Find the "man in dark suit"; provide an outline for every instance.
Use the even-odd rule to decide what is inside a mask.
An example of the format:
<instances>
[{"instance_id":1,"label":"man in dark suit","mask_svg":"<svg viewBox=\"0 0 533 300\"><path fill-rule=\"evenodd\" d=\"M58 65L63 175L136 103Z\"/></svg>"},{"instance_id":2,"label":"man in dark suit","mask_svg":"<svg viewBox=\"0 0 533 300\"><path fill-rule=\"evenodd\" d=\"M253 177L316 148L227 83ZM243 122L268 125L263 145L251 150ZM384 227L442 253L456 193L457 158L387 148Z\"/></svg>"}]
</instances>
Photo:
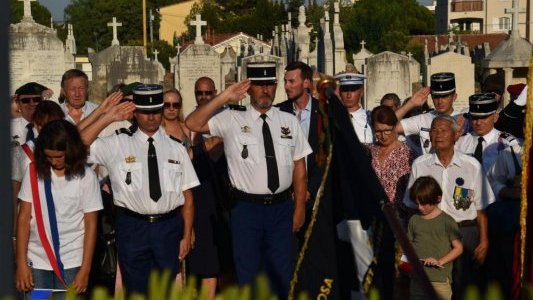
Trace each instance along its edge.
<instances>
[{"instance_id":1,"label":"man in dark suit","mask_svg":"<svg viewBox=\"0 0 533 300\"><path fill-rule=\"evenodd\" d=\"M284 85L288 100L282 102L277 105L280 110L296 115L313 151L314 152L306 157L306 163L308 178L308 184L307 205L308 211L312 208L316 193L319 187L324 169L318 165L317 156L324 152L319 150L318 115L318 100L312 97L310 93L313 85L313 72L310 66L300 61L289 63L285 68Z\"/></svg>"}]
</instances>

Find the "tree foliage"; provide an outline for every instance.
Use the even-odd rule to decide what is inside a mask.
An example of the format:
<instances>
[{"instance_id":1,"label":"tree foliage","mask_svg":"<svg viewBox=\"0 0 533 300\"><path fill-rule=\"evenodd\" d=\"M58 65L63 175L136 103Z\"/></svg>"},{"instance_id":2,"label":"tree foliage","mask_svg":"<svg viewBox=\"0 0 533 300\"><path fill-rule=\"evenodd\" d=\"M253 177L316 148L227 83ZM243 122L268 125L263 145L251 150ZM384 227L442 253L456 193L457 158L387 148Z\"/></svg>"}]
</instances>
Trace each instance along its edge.
<instances>
[{"instance_id":1,"label":"tree foliage","mask_svg":"<svg viewBox=\"0 0 533 300\"><path fill-rule=\"evenodd\" d=\"M50 27L51 21L51 14L48 9L37 2L31 2L31 10L33 18L35 22L45 26ZM14 24L19 23L22 19L24 12L24 3L20 1L16 0L10 0L10 23Z\"/></svg>"},{"instance_id":2,"label":"tree foliage","mask_svg":"<svg viewBox=\"0 0 533 300\"><path fill-rule=\"evenodd\" d=\"M410 44L408 48L409 35L430 34L434 34L434 17L429 10L417 3L416 0L360 0L352 6L341 10L341 24L344 32L345 46L349 53L357 52L361 48L360 43L363 39L367 44L366 48L375 53L386 50L398 52L414 46Z\"/></svg>"}]
</instances>

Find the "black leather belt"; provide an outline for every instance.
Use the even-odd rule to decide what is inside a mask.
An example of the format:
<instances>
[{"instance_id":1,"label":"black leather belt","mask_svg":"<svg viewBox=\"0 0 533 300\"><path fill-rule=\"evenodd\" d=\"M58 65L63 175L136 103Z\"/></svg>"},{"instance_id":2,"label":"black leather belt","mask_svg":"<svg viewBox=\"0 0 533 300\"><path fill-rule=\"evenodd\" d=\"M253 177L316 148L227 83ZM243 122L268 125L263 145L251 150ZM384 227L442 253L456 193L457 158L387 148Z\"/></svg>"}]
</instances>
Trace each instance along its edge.
<instances>
[{"instance_id":1,"label":"black leather belt","mask_svg":"<svg viewBox=\"0 0 533 300\"><path fill-rule=\"evenodd\" d=\"M170 219L174 217L177 217L178 209L178 208L175 209L169 212L162 214L157 214L147 215L138 213L122 207L118 207L118 211L123 214L134 218L146 221L150 223L154 223Z\"/></svg>"},{"instance_id":2,"label":"black leather belt","mask_svg":"<svg viewBox=\"0 0 533 300\"><path fill-rule=\"evenodd\" d=\"M253 203L263 205L271 205L280 203L285 201L291 198L291 193L290 188L280 193L274 194L252 194L248 193L235 189L234 188L233 193L236 200Z\"/></svg>"},{"instance_id":3,"label":"black leather belt","mask_svg":"<svg viewBox=\"0 0 533 300\"><path fill-rule=\"evenodd\" d=\"M459 227L467 227L476 226L477 224L477 223L476 219L472 220L466 220L458 222L457 223Z\"/></svg>"}]
</instances>

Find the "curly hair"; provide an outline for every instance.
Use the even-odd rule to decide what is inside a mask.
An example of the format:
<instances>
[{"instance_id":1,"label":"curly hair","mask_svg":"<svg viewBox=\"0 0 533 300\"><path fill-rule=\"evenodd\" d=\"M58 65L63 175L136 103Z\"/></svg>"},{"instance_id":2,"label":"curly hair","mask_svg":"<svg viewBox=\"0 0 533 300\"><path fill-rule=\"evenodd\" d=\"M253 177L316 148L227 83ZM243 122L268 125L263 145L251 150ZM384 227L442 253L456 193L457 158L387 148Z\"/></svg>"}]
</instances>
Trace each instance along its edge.
<instances>
[{"instance_id":1,"label":"curly hair","mask_svg":"<svg viewBox=\"0 0 533 300\"><path fill-rule=\"evenodd\" d=\"M65 151L65 176L67 180L77 177L83 177L85 174L85 168L88 152L81 139L80 135L76 126L65 120L56 120L48 123L41 130L38 137L35 142L35 150L34 152L36 168L39 178L50 178L51 174L51 165L43 151L47 150Z\"/></svg>"}]
</instances>

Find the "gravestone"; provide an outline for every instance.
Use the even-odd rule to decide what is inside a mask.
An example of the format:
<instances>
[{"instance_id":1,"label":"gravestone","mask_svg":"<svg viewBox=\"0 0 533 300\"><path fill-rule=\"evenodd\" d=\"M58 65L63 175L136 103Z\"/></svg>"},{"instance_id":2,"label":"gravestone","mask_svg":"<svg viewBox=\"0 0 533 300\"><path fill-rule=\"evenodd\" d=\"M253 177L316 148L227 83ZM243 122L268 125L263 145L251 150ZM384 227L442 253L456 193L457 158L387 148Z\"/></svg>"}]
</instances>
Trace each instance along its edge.
<instances>
[{"instance_id":1,"label":"gravestone","mask_svg":"<svg viewBox=\"0 0 533 300\"><path fill-rule=\"evenodd\" d=\"M374 54L365 48L366 43L363 39L360 44L361 44L361 50L357 53L352 55L353 60L353 64L358 72L362 73L366 73L366 67L365 62L366 64L366 59L374 55Z\"/></svg>"},{"instance_id":2,"label":"gravestone","mask_svg":"<svg viewBox=\"0 0 533 300\"><path fill-rule=\"evenodd\" d=\"M324 51L323 72L328 75L334 75L334 60L333 56L334 54L334 50L330 30L330 22L329 13L326 7L324 18L319 21L322 27L323 35Z\"/></svg>"},{"instance_id":3,"label":"gravestone","mask_svg":"<svg viewBox=\"0 0 533 300\"><path fill-rule=\"evenodd\" d=\"M224 51L221 55L221 74L222 82L221 89L224 89L235 82L237 80L236 75L236 53L231 46L228 45Z\"/></svg>"},{"instance_id":4,"label":"gravestone","mask_svg":"<svg viewBox=\"0 0 533 300\"><path fill-rule=\"evenodd\" d=\"M333 73L336 74L342 72L346 70L346 55L344 47L344 38L342 29L340 24L339 19L340 10L338 1L334 1L334 18L332 28L333 26L333 40L332 38L334 49L334 68Z\"/></svg>"},{"instance_id":5,"label":"gravestone","mask_svg":"<svg viewBox=\"0 0 533 300\"><path fill-rule=\"evenodd\" d=\"M139 82L147 84L164 84L165 69L157 59L152 61L147 57L143 46L121 46L117 36L117 27L122 25L117 22L114 16L113 21L107 25L113 28L113 38L111 46L97 53L89 51L88 55L92 68L92 82L90 88L90 97L92 101L99 102L106 98L107 93L114 86L121 83L128 84L134 82Z\"/></svg>"},{"instance_id":6,"label":"gravestone","mask_svg":"<svg viewBox=\"0 0 533 300\"><path fill-rule=\"evenodd\" d=\"M310 38L309 34L310 30L305 24L306 21L305 8L303 5L299 7L299 13L298 17L299 25L296 31L296 35L295 40L297 55L297 60L304 62L308 62L309 54L310 42Z\"/></svg>"},{"instance_id":7,"label":"gravestone","mask_svg":"<svg viewBox=\"0 0 533 300\"><path fill-rule=\"evenodd\" d=\"M266 54L259 54L250 56L243 58L242 63L242 71L241 78L243 79L247 78L246 75L246 64L253 62L272 62L276 63L277 73L276 77L278 82L275 96L274 103L277 103L286 100L287 98L284 88L283 81L284 83L284 71L285 65L280 57ZM249 96L247 96L242 102L243 105L249 104Z\"/></svg>"},{"instance_id":8,"label":"gravestone","mask_svg":"<svg viewBox=\"0 0 533 300\"><path fill-rule=\"evenodd\" d=\"M415 60L408 56L386 51L367 58L366 62L367 70L366 74L367 78L366 82L365 105L366 109L371 109L379 105L380 100L383 95L389 93L396 93L402 100L412 95L412 89L413 83L419 82L420 72L420 65Z\"/></svg>"},{"instance_id":9,"label":"gravestone","mask_svg":"<svg viewBox=\"0 0 533 300\"><path fill-rule=\"evenodd\" d=\"M75 67L74 57L71 53L72 49L66 50L65 46L62 41L58 38L55 30L39 24L34 21L31 12L30 0L24 0L24 15L20 23L12 24L9 29L9 43L10 59L9 63L10 73L10 94L13 94L17 88L26 83L34 81L46 86L54 91L54 98L58 97L60 93L60 86L61 78L64 72Z\"/></svg>"},{"instance_id":10,"label":"gravestone","mask_svg":"<svg viewBox=\"0 0 533 300\"><path fill-rule=\"evenodd\" d=\"M121 83L128 84L134 82L139 82L149 84L164 84L165 69L159 61L152 61L147 58L143 46L119 46L115 45L107 48L97 53L88 53L89 61L92 66L92 82L90 88L90 97L92 101L99 102L105 99L107 92L115 85Z\"/></svg>"},{"instance_id":11,"label":"gravestone","mask_svg":"<svg viewBox=\"0 0 533 300\"><path fill-rule=\"evenodd\" d=\"M431 75L440 72L451 72L455 74L456 89L458 97L454 104L454 110L461 110L468 107L468 97L475 93L475 75L474 70L475 66L472 62L471 58L472 57L453 52L446 52L429 58L425 69L427 70L424 75L424 83L429 86ZM432 105L431 100L428 104Z\"/></svg>"}]
</instances>

